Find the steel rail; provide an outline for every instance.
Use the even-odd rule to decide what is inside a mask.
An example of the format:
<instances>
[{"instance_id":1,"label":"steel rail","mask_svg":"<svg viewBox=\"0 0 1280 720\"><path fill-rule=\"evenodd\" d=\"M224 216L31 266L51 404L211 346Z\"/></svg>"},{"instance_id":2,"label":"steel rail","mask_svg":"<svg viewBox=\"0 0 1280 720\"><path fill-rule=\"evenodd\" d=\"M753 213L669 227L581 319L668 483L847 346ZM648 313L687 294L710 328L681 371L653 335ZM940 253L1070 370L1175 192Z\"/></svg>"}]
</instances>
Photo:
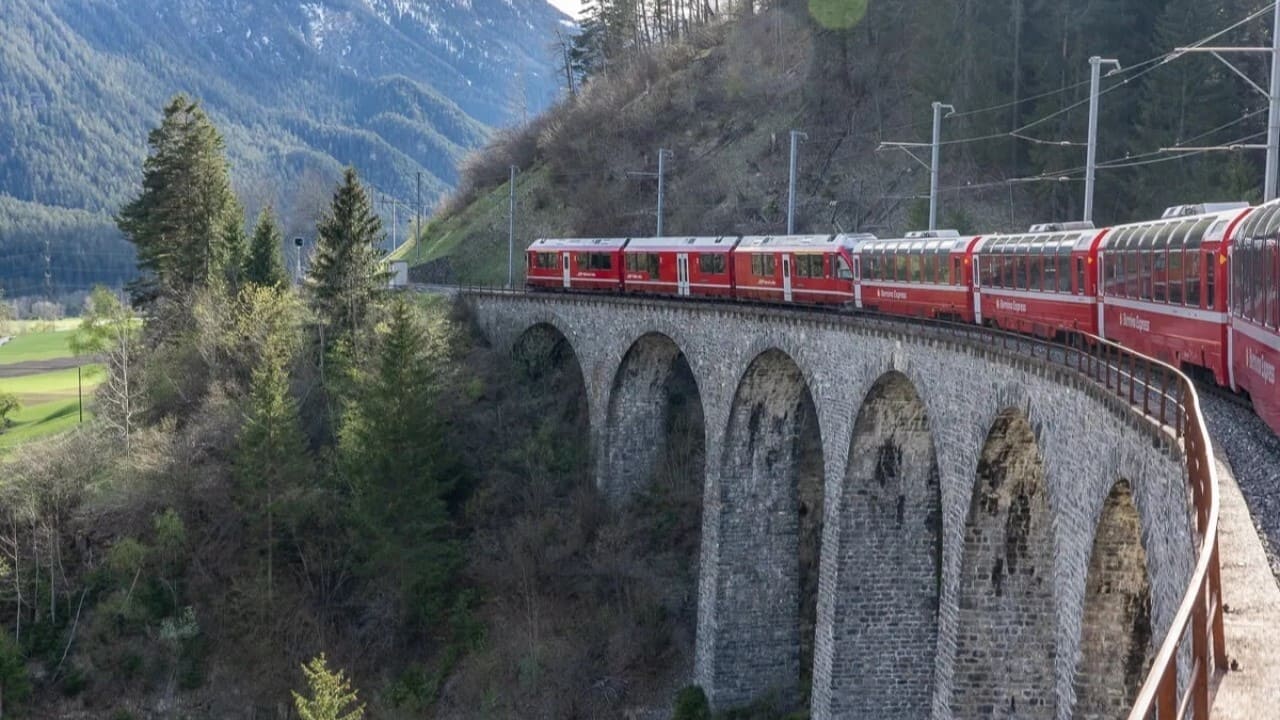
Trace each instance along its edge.
<instances>
[{"instance_id":1,"label":"steel rail","mask_svg":"<svg viewBox=\"0 0 1280 720\"><path fill-rule=\"evenodd\" d=\"M997 350L1008 357L1022 356L1072 372L1121 402L1132 413L1147 421L1152 433L1181 445L1199 545L1195 567L1177 612L1136 697L1127 720L1209 720L1213 687L1226 668L1218 531L1219 515L1218 478L1212 447L1195 384L1177 368L1094 335L1075 331L1065 332L1060 342L964 323L861 312L852 313L826 308L786 308L768 304L709 300L677 300L653 297L557 292L535 292L479 286L457 286L455 293L566 301L578 304L640 304L673 308L737 309L777 319L855 326L896 335L907 333L983 351ZM1180 689L1180 652L1186 641L1190 641L1190 667Z\"/></svg>"}]
</instances>

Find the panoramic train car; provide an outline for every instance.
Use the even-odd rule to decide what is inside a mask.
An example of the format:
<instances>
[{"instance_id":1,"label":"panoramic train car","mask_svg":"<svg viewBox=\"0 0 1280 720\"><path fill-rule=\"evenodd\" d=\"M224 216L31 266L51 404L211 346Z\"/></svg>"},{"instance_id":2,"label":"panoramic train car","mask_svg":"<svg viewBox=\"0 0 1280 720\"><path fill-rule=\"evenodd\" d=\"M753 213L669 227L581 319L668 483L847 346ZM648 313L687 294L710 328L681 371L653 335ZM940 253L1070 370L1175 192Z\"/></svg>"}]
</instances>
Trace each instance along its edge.
<instances>
[{"instance_id":1,"label":"panoramic train car","mask_svg":"<svg viewBox=\"0 0 1280 720\"><path fill-rule=\"evenodd\" d=\"M625 238L598 238L556 239L537 239L527 250L527 268L526 283L530 288L589 290L619 292L623 290L622 270L623 266L622 252L627 243Z\"/></svg>"},{"instance_id":2,"label":"panoramic train car","mask_svg":"<svg viewBox=\"0 0 1280 720\"><path fill-rule=\"evenodd\" d=\"M853 252L857 244L864 236L852 235L809 235L805 236L755 236L742 238L732 253L731 260L736 298L791 303L828 304L850 304L854 302Z\"/></svg>"},{"instance_id":3,"label":"panoramic train car","mask_svg":"<svg viewBox=\"0 0 1280 720\"><path fill-rule=\"evenodd\" d=\"M1244 202L1170 207L1157 221L1114 226L1099 246L1100 287L1099 335L1131 349L1186 369L1203 368L1221 385L1231 386L1229 376L1227 305L1230 284L1228 260L1234 231L1251 210Z\"/></svg>"},{"instance_id":4,"label":"panoramic train car","mask_svg":"<svg viewBox=\"0 0 1280 720\"><path fill-rule=\"evenodd\" d=\"M731 252L738 242L736 235L715 237L684 237L632 238L623 250L625 290L630 293L712 297L732 297L733 291Z\"/></svg>"},{"instance_id":5,"label":"panoramic train car","mask_svg":"<svg viewBox=\"0 0 1280 720\"><path fill-rule=\"evenodd\" d=\"M1280 435L1280 400L1276 386L1276 369L1280 364L1280 231L1280 200L1259 207L1241 223L1233 236L1230 265L1232 285L1229 342L1232 387L1249 393L1256 413Z\"/></svg>"},{"instance_id":6,"label":"panoramic train car","mask_svg":"<svg viewBox=\"0 0 1280 720\"><path fill-rule=\"evenodd\" d=\"M973 250L975 321L1004 329L1050 338L1060 331L1071 329L1096 332L1096 277L1094 271L1098 241L1107 232L1093 229L1091 222L1033 225L1026 234L984 236Z\"/></svg>"},{"instance_id":7,"label":"panoramic train car","mask_svg":"<svg viewBox=\"0 0 1280 720\"><path fill-rule=\"evenodd\" d=\"M900 315L945 319L974 322L973 296L970 290L971 272L970 254L978 239L974 236L961 236L954 230L910 232L904 239L868 239L858 244L855 254L856 302L858 308Z\"/></svg>"}]
</instances>

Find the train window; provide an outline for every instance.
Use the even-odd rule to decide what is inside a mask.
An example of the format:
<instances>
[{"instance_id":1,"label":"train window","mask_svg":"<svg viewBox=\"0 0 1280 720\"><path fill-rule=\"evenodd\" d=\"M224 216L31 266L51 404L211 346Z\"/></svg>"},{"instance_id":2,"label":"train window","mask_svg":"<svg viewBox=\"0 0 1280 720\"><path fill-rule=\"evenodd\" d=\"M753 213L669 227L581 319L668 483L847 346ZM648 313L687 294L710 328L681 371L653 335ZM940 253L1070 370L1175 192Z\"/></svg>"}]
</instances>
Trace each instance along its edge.
<instances>
[{"instance_id":1,"label":"train window","mask_svg":"<svg viewBox=\"0 0 1280 720\"><path fill-rule=\"evenodd\" d=\"M1183 250L1179 247L1171 247L1168 254L1167 271L1164 279L1167 301L1172 304L1182 304L1184 283L1183 274Z\"/></svg>"},{"instance_id":2,"label":"train window","mask_svg":"<svg viewBox=\"0 0 1280 720\"><path fill-rule=\"evenodd\" d=\"M1280 250L1275 240L1269 242L1267 257L1267 270L1271 276L1270 287L1270 294L1268 306L1269 321L1268 325L1273 328L1280 326L1280 274Z\"/></svg>"},{"instance_id":3,"label":"train window","mask_svg":"<svg viewBox=\"0 0 1280 720\"><path fill-rule=\"evenodd\" d=\"M795 262L794 264L795 268L794 272L797 277L816 278L824 277L823 256L816 254L799 254L794 257Z\"/></svg>"},{"instance_id":4,"label":"train window","mask_svg":"<svg viewBox=\"0 0 1280 720\"><path fill-rule=\"evenodd\" d=\"M1138 255L1137 251L1125 251L1124 255L1123 282L1122 289L1120 294L1125 297L1136 297L1138 288L1137 284L1138 278Z\"/></svg>"},{"instance_id":5,"label":"train window","mask_svg":"<svg viewBox=\"0 0 1280 720\"><path fill-rule=\"evenodd\" d=\"M1071 259L1069 255L1060 255L1057 259L1057 266L1056 279L1057 283L1056 288L1057 292L1067 293L1071 293Z\"/></svg>"},{"instance_id":6,"label":"train window","mask_svg":"<svg viewBox=\"0 0 1280 720\"><path fill-rule=\"evenodd\" d=\"M558 269L559 254L554 252L538 252L533 255L532 261L534 267L545 269Z\"/></svg>"},{"instance_id":7,"label":"train window","mask_svg":"<svg viewBox=\"0 0 1280 720\"><path fill-rule=\"evenodd\" d=\"M1027 276L1027 289L1037 291L1042 290L1042 285L1044 278L1043 257L1036 255L1030 255L1026 260L1028 269Z\"/></svg>"},{"instance_id":8,"label":"train window","mask_svg":"<svg viewBox=\"0 0 1280 720\"><path fill-rule=\"evenodd\" d=\"M945 255L938 257L938 275L936 279L939 284L951 284L953 275L952 268L952 261ZM953 274L958 275L958 273Z\"/></svg>"},{"instance_id":9,"label":"train window","mask_svg":"<svg viewBox=\"0 0 1280 720\"><path fill-rule=\"evenodd\" d=\"M1076 283L1075 294L1080 295L1084 294L1086 284L1085 281L1085 262L1083 258L1077 258L1075 262L1076 264Z\"/></svg>"},{"instance_id":10,"label":"train window","mask_svg":"<svg viewBox=\"0 0 1280 720\"><path fill-rule=\"evenodd\" d=\"M1205 280L1204 307L1211 310L1215 309L1216 303L1215 289L1216 279L1216 259L1213 252L1206 252L1204 259L1204 272Z\"/></svg>"},{"instance_id":11,"label":"train window","mask_svg":"<svg viewBox=\"0 0 1280 720\"><path fill-rule=\"evenodd\" d=\"M721 253L703 253L698 256L698 262L699 272L703 274L723 274L726 268L725 255Z\"/></svg>"},{"instance_id":12,"label":"train window","mask_svg":"<svg viewBox=\"0 0 1280 720\"><path fill-rule=\"evenodd\" d=\"M906 279L912 282L919 282L921 277L921 257L913 254L907 257L908 269L908 275Z\"/></svg>"},{"instance_id":13,"label":"train window","mask_svg":"<svg viewBox=\"0 0 1280 720\"><path fill-rule=\"evenodd\" d=\"M624 256L625 271L638 273L641 272L647 273L651 277L657 277L659 274L659 256L654 253L629 253Z\"/></svg>"},{"instance_id":14,"label":"train window","mask_svg":"<svg viewBox=\"0 0 1280 720\"><path fill-rule=\"evenodd\" d=\"M1184 302L1188 307L1200 307L1200 255L1198 251L1187 251L1184 260L1184 277L1185 281Z\"/></svg>"},{"instance_id":15,"label":"train window","mask_svg":"<svg viewBox=\"0 0 1280 720\"><path fill-rule=\"evenodd\" d=\"M908 262L906 256L901 254L895 254L893 257L895 267L894 280L899 281L906 281L908 278Z\"/></svg>"},{"instance_id":16,"label":"train window","mask_svg":"<svg viewBox=\"0 0 1280 720\"><path fill-rule=\"evenodd\" d=\"M952 271L949 280L952 284L960 285L964 283L963 263L963 259L959 257L954 257L952 263Z\"/></svg>"},{"instance_id":17,"label":"train window","mask_svg":"<svg viewBox=\"0 0 1280 720\"><path fill-rule=\"evenodd\" d=\"M854 275L847 260L842 256L836 256L836 274L839 279L845 280L849 280L853 279Z\"/></svg>"},{"instance_id":18,"label":"train window","mask_svg":"<svg viewBox=\"0 0 1280 720\"><path fill-rule=\"evenodd\" d=\"M759 277L774 277L776 270L776 265L775 256L768 254L759 253L752 255L751 264L752 274Z\"/></svg>"}]
</instances>

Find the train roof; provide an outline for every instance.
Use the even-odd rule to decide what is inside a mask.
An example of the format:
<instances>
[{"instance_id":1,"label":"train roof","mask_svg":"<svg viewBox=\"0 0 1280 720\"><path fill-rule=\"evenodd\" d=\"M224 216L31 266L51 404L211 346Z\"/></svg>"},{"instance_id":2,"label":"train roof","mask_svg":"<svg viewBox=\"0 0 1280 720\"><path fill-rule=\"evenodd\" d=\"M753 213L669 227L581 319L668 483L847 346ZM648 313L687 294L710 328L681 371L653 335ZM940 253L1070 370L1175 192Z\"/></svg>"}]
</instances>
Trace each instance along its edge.
<instances>
[{"instance_id":1,"label":"train roof","mask_svg":"<svg viewBox=\"0 0 1280 720\"><path fill-rule=\"evenodd\" d=\"M528 247L527 251L535 252L542 251L570 250L583 251L615 251L621 249L627 242L629 238L541 238L536 240Z\"/></svg>"},{"instance_id":2,"label":"train roof","mask_svg":"<svg viewBox=\"0 0 1280 720\"><path fill-rule=\"evenodd\" d=\"M689 248L704 251L727 251L733 248L738 240L738 236L718 236L672 237L662 237L631 238L626 247L627 251L636 250L640 251L655 250L672 250L684 248Z\"/></svg>"},{"instance_id":3,"label":"train roof","mask_svg":"<svg viewBox=\"0 0 1280 720\"><path fill-rule=\"evenodd\" d=\"M781 250L812 251L830 250L836 248L853 249L864 236L860 235L838 234L840 235L796 235L746 236L741 239L737 248L739 252L772 252Z\"/></svg>"},{"instance_id":4,"label":"train roof","mask_svg":"<svg viewBox=\"0 0 1280 720\"><path fill-rule=\"evenodd\" d=\"M1040 231L1041 228L1056 227L1052 225L1037 225L1032 228L1038 232L987 235L982 237L974 249L975 253L997 254L1040 253L1065 253L1088 250L1101 231L1091 227L1075 227L1068 225L1071 229Z\"/></svg>"},{"instance_id":5,"label":"train roof","mask_svg":"<svg viewBox=\"0 0 1280 720\"><path fill-rule=\"evenodd\" d=\"M930 236L920 233L908 233L906 237L896 238L872 238L859 244L859 252L910 253L947 253L966 250L968 246L977 236L963 236L955 231L935 231L936 235Z\"/></svg>"},{"instance_id":6,"label":"train roof","mask_svg":"<svg viewBox=\"0 0 1280 720\"><path fill-rule=\"evenodd\" d=\"M1100 245L1100 249L1114 251L1142 249L1156 249L1173 247L1198 248L1207 239L1222 239L1230 223L1251 211L1247 204L1216 203L1196 206L1176 206L1165 211L1161 218L1149 221L1117 225L1110 228Z\"/></svg>"}]
</instances>

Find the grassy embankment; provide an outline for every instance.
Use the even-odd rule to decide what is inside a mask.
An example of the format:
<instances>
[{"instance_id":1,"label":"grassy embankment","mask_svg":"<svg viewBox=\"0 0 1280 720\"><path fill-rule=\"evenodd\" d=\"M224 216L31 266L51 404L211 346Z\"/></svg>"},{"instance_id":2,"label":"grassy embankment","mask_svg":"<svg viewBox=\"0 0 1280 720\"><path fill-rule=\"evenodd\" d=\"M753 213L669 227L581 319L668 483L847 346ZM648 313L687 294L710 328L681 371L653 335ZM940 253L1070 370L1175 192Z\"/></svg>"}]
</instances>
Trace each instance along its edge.
<instances>
[{"instance_id":1,"label":"grassy embankment","mask_svg":"<svg viewBox=\"0 0 1280 720\"><path fill-rule=\"evenodd\" d=\"M72 330L63 328L74 326L75 321L64 321L57 325L40 327L43 331L20 334L0 347L0 391L16 395L23 408L9 416L11 425L0 433L0 453L9 448L72 428L80 422L82 395L85 404L84 419L91 417L88 401L94 388L104 379L103 366L85 363L79 372L68 344ZM24 326L12 329L20 331L34 329Z\"/></svg>"}]
</instances>

